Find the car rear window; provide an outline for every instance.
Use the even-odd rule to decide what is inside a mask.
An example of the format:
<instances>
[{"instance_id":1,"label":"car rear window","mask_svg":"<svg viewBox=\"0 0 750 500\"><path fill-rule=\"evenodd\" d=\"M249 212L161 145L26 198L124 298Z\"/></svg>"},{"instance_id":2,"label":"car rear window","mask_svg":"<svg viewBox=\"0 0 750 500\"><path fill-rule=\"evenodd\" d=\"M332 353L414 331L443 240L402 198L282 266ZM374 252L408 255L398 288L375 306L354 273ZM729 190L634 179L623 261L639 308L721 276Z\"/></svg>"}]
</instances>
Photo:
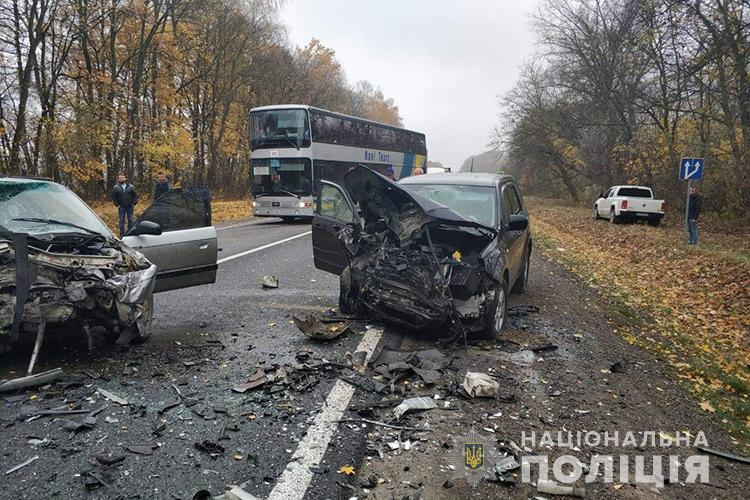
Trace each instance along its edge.
<instances>
[{"instance_id":1,"label":"car rear window","mask_svg":"<svg viewBox=\"0 0 750 500\"><path fill-rule=\"evenodd\" d=\"M652 196L651 191L647 189L641 188L627 187L625 188L620 188L618 192L618 196L630 197L647 198L651 198Z\"/></svg>"}]
</instances>

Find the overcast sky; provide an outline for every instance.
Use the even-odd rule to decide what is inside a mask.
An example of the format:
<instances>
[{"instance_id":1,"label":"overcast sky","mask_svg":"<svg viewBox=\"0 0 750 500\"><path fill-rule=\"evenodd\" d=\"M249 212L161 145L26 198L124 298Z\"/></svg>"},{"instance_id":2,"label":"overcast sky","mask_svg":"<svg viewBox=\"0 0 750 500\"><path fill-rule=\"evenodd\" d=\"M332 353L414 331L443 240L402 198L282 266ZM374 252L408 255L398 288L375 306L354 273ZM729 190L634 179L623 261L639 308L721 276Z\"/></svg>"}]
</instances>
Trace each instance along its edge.
<instances>
[{"instance_id":1,"label":"overcast sky","mask_svg":"<svg viewBox=\"0 0 750 500\"><path fill-rule=\"evenodd\" d=\"M366 78L397 102L406 128L426 133L429 159L442 162L445 166L458 167L468 156L485 151L490 132L497 121L497 95L513 87L522 63L530 58L535 48L528 18L537 2L533 0L485 0L481 1L413 0L289 0L280 15L288 27L290 42L304 46L313 36L334 50L351 83Z\"/></svg>"}]
</instances>

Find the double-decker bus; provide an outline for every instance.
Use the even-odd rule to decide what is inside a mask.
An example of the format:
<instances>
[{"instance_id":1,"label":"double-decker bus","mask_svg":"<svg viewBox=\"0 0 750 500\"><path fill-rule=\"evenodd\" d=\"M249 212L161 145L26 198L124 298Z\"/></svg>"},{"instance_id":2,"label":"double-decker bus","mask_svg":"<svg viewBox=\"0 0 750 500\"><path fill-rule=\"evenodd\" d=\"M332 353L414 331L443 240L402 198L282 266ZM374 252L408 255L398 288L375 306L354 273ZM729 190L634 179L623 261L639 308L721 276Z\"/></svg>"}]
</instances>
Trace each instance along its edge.
<instances>
[{"instance_id":1,"label":"double-decker bus","mask_svg":"<svg viewBox=\"0 0 750 500\"><path fill-rule=\"evenodd\" d=\"M304 105L275 105L255 108L250 111L251 177L254 215L288 219L313 216L315 197L321 179L339 181L352 165L364 164L383 174L392 167L396 179L410 175L415 167L425 168L427 159L425 134Z\"/></svg>"}]
</instances>

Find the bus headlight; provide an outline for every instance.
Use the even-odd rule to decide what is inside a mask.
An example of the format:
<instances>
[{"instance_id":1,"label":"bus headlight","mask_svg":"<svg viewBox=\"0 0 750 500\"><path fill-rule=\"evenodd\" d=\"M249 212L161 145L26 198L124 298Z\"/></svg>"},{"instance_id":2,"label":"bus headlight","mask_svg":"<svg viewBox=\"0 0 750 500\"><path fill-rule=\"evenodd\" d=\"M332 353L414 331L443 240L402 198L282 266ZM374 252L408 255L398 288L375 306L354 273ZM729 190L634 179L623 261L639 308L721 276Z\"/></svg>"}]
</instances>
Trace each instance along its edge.
<instances>
[{"instance_id":1,"label":"bus headlight","mask_svg":"<svg viewBox=\"0 0 750 500\"><path fill-rule=\"evenodd\" d=\"M252 207L257 207L258 205L256 201L252 201Z\"/></svg>"},{"instance_id":2,"label":"bus headlight","mask_svg":"<svg viewBox=\"0 0 750 500\"><path fill-rule=\"evenodd\" d=\"M306 203L302 201L301 200L298 204L299 209L300 208L304 208L306 207Z\"/></svg>"}]
</instances>

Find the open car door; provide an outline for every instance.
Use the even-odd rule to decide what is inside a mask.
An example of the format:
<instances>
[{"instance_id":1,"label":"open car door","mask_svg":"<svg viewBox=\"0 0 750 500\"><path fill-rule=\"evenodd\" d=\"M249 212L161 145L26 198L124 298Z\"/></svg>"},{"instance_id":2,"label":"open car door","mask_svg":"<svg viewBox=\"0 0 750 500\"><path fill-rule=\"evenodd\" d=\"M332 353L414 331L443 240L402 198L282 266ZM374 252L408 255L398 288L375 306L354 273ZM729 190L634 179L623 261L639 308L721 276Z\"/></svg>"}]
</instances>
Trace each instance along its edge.
<instances>
[{"instance_id":1,"label":"open car door","mask_svg":"<svg viewBox=\"0 0 750 500\"><path fill-rule=\"evenodd\" d=\"M126 244L142 253L157 266L157 275L155 292L167 291L215 282L217 267L217 233L211 222L210 198L206 189L191 190L177 188L167 192L146 209L130 231L123 239ZM138 224L141 220L157 223L161 229L161 234L138 234Z\"/></svg>"},{"instance_id":2,"label":"open car door","mask_svg":"<svg viewBox=\"0 0 750 500\"><path fill-rule=\"evenodd\" d=\"M314 217L312 224L312 236L314 263L316 268L335 274L339 276L348 263L348 259L345 248L339 240L339 234L344 227L353 227L360 223L352 201L347 192L339 185L323 180L321 184Z\"/></svg>"}]
</instances>

